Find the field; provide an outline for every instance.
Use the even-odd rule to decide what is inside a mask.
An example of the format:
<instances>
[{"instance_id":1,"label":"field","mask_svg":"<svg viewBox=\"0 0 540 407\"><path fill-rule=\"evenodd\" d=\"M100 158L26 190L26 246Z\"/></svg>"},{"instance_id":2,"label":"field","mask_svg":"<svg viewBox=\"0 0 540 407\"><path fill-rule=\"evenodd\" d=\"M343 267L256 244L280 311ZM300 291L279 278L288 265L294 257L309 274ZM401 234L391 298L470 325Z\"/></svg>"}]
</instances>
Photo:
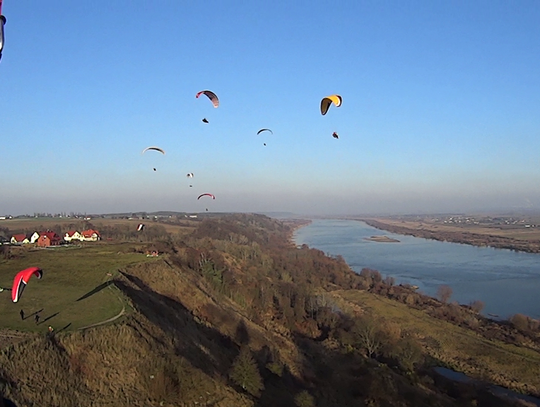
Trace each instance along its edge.
<instances>
[{"instance_id":1,"label":"field","mask_svg":"<svg viewBox=\"0 0 540 407\"><path fill-rule=\"evenodd\" d=\"M540 220L535 218L527 219L523 222L521 219L515 224L511 223L507 224L499 221L488 221L484 220L479 223L468 223L464 222L460 223L445 223L440 219L429 217L424 217L420 219L377 218L372 219L387 225L405 228L412 230L427 230L435 232L465 232L482 235L488 235L515 239L527 241L536 240L540 240L540 227L525 227L526 224L533 224L540 223Z\"/></svg>"},{"instance_id":2,"label":"field","mask_svg":"<svg viewBox=\"0 0 540 407\"><path fill-rule=\"evenodd\" d=\"M122 313L127 305L117 289L109 283L118 269L132 263L156 261L132 250L133 244L124 243L120 244L96 242L80 246L65 246L45 249L16 247L11 250L16 258L0 260L0 287L11 288L15 274L20 270L33 266L42 267L44 274L42 279L31 278L18 303L12 303L11 292L6 290L0 293L0 330L6 328L23 331L46 332L49 325L53 326L55 330L74 330L110 319ZM39 324L34 323L34 315L38 310L41 318ZM25 311L25 319L21 320L19 313L21 309Z\"/></svg>"},{"instance_id":3,"label":"field","mask_svg":"<svg viewBox=\"0 0 540 407\"><path fill-rule=\"evenodd\" d=\"M61 218L43 217L41 218L32 218L12 219L0 220L0 228L8 228L12 231L29 230L34 230L39 231L43 229L55 228L53 226L60 225L66 227L72 224L81 231L89 223L81 219L69 218ZM114 227L115 226L123 226L127 225L135 231L139 222L148 225L158 224L164 226L167 232L175 234L187 232L193 229L196 225L197 221L186 219L182 221L182 225L176 225L163 222L155 222L149 219L144 220L136 219L119 219L97 218L92 218L89 222L97 229L104 226Z\"/></svg>"}]
</instances>

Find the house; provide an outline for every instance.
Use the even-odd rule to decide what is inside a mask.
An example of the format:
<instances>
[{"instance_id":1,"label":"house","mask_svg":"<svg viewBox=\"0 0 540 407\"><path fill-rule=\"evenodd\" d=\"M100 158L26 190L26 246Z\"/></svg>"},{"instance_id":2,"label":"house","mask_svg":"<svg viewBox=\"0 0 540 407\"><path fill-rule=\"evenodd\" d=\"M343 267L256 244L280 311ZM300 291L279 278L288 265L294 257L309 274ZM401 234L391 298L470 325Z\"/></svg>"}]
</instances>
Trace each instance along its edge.
<instances>
[{"instance_id":1,"label":"house","mask_svg":"<svg viewBox=\"0 0 540 407\"><path fill-rule=\"evenodd\" d=\"M13 244L26 244L30 243L30 241L29 236L28 238L26 234L16 234L11 237L10 242Z\"/></svg>"},{"instance_id":2,"label":"house","mask_svg":"<svg viewBox=\"0 0 540 407\"><path fill-rule=\"evenodd\" d=\"M9 242L11 241L4 236L0 235L0 245L7 244L11 243Z\"/></svg>"},{"instance_id":3,"label":"house","mask_svg":"<svg viewBox=\"0 0 540 407\"><path fill-rule=\"evenodd\" d=\"M71 231L66 232L64 236L64 240L69 242L73 240L83 241L83 237L82 234L75 230L71 230Z\"/></svg>"},{"instance_id":4,"label":"house","mask_svg":"<svg viewBox=\"0 0 540 407\"><path fill-rule=\"evenodd\" d=\"M33 232L29 237L30 244L31 243L36 243L36 242L39 238L40 237L40 233L36 232Z\"/></svg>"},{"instance_id":5,"label":"house","mask_svg":"<svg viewBox=\"0 0 540 407\"><path fill-rule=\"evenodd\" d=\"M61 240L61 238L59 235L52 231L48 231L46 232L41 232L39 237L37 241L37 246L42 247L48 247L52 245L59 245Z\"/></svg>"},{"instance_id":6,"label":"house","mask_svg":"<svg viewBox=\"0 0 540 407\"><path fill-rule=\"evenodd\" d=\"M97 241L101 239L101 237L98 231L91 229L89 229L82 232L81 231L82 239L82 240L87 241Z\"/></svg>"}]
</instances>

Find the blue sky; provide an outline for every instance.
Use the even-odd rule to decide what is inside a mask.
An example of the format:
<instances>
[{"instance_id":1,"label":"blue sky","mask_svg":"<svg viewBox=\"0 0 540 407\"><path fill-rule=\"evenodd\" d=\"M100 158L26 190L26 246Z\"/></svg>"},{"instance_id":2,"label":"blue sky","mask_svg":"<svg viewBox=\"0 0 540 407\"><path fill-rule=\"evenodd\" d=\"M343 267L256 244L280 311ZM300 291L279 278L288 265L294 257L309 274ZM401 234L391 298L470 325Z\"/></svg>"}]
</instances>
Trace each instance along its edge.
<instances>
[{"instance_id":1,"label":"blue sky","mask_svg":"<svg viewBox=\"0 0 540 407\"><path fill-rule=\"evenodd\" d=\"M0 64L0 161L3 173L0 188L0 215L44 212L205 211L289 211L302 214L342 214L483 211L540 207L540 3L536 1L320 1L198 1L160 0L70 1L4 0L6 46ZM322 97L336 93L343 97L343 105L322 116L318 108ZM209 100L194 95L205 88L214 91L220 98L220 108L214 109ZM212 192L217 198L211 202L196 201L198 194ZM163 148L167 154L141 151L151 144ZM271 128L274 134L255 135L259 128ZM340 140L331 138L335 130Z\"/></svg>"}]
</instances>

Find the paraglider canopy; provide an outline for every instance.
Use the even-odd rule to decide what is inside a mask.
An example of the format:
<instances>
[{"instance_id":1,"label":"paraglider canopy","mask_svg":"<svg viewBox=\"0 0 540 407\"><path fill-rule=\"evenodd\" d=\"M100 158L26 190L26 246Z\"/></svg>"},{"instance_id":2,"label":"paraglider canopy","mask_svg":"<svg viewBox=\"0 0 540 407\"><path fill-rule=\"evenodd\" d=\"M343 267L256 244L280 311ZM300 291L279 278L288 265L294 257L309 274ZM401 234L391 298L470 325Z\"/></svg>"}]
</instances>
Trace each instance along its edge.
<instances>
[{"instance_id":1,"label":"paraglider canopy","mask_svg":"<svg viewBox=\"0 0 540 407\"><path fill-rule=\"evenodd\" d=\"M142 153L143 154L147 151L151 150L161 152L159 153L165 154L165 151L159 147L151 146L152 147L148 147L143 150Z\"/></svg>"},{"instance_id":2,"label":"paraglider canopy","mask_svg":"<svg viewBox=\"0 0 540 407\"><path fill-rule=\"evenodd\" d=\"M339 95L335 94L326 97L321 100L321 107L320 105L321 114L324 115L326 114L332 103L337 107L340 107L342 103L342 97Z\"/></svg>"},{"instance_id":3,"label":"paraglider canopy","mask_svg":"<svg viewBox=\"0 0 540 407\"><path fill-rule=\"evenodd\" d=\"M257 132L257 136L258 135L263 132L266 131L270 132L273 136L273 131L269 129L265 128L261 129Z\"/></svg>"},{"instance_id":4,"label":"paraglider canopy","mask_svg":"<svg viewBox=\"0 0 540 407\"><path fill-rule=\"evenodd\" d=\"M197 199L199 200L201 197L208 196L212 198L213 199L215 199L215 196L209 193L204 193L200 195L199 195Z\"/></svg>"},{"instance_id":5,"label":"paraglider canopy","mask_svg":"<svg viewBox=\"0 0 540 407\"><path fill-rule=\"evenodd\" d=\"M2 5L2 0L0 0L0 59L1 59L3 47L4 47L4 26L6 22L6 18L2 15L1 11Z\"/></svg>"},{"instance_id":6,"label":"paraglider canopy","mask_svg":"<svg viewBox=\"0 0 540 407\"><path fill-rule=\"evenodd\" d=\"M209 123L209 121L205 118L204 119L203 117L202 122L206 123Z\"/></svg>"},{"instance_id":7,"label":"paraglider canopy","mask_svg":"<svg viewBox=\"0 0 540 407\"><path fill-rule=\"evenodd\" d=\"M31 267L21 271L17 273L14 279L12 290L12 300L14 303L18 302L31 276L35 276L39 279L41 279L43 275L43 271L37 267Z\"/></svg>"},{"instance_id":8,"label":"paraglider canopy","mask_svg":"<svg viewBox=\"0 0 540 407\"><path fill-rule=\"evenodd\" d=\"M217 108L219 105L219 100L217 96L214 92L208 90L205 90L201 91L196 94L196 98L198 98L203 94L209 98L215 108Z\"/></svg>"}]
</instances>

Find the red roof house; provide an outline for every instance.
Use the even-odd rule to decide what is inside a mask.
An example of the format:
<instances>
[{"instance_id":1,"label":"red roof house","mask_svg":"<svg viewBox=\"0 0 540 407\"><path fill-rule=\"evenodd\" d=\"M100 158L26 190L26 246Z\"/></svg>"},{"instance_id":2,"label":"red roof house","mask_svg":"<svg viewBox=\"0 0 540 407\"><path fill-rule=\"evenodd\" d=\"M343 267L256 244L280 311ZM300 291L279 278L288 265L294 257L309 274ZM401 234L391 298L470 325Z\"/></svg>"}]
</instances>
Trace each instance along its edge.
<instances>
[{"instance_id":1,"label":"red roof house","mask_svg":"<svg viewBox=\"0 0 540 407\"><path fill-rule=\"evenodd\" d=\"M96 241L101 239L101 237L98 231L91 229L89 229L82 232L81 233L83 240L88 241Z\"/></svg>"},{"instance_id":2,"label":"red roof house","mask_svg":"<svg viewBox=\"0 0 540 407\"><path fill-rule=\"evenodd\" d=\"M40 232L40 235L37 241L37 246L42 247L47 247L53 245L59 245L61 240L61 237L56 233L52 231L47 231L45 232Z\"/></svg>"},{"instance_id":3,"label":"red roof house","mask_svg":"<svg viewBox=\"0 0 540 407\"><path fill-rule=\"evenodd\" d=\"M80 240L78 241L83 240L83 236L78 231L74 230L69 230L71 231L66 232L64 236L64 239L65 241Z\"/></svg>"},{"instance_id":4,"label":"red roof house","mask_svg":"<svg viewBox=\"0 0 540 407\"><path fill-rule=\"evenodd\" d=\"M14 244L25 244L30 242L30 241L26 234L16 234L12 236L10 241Z\"/></svg>"}]
</instances>

